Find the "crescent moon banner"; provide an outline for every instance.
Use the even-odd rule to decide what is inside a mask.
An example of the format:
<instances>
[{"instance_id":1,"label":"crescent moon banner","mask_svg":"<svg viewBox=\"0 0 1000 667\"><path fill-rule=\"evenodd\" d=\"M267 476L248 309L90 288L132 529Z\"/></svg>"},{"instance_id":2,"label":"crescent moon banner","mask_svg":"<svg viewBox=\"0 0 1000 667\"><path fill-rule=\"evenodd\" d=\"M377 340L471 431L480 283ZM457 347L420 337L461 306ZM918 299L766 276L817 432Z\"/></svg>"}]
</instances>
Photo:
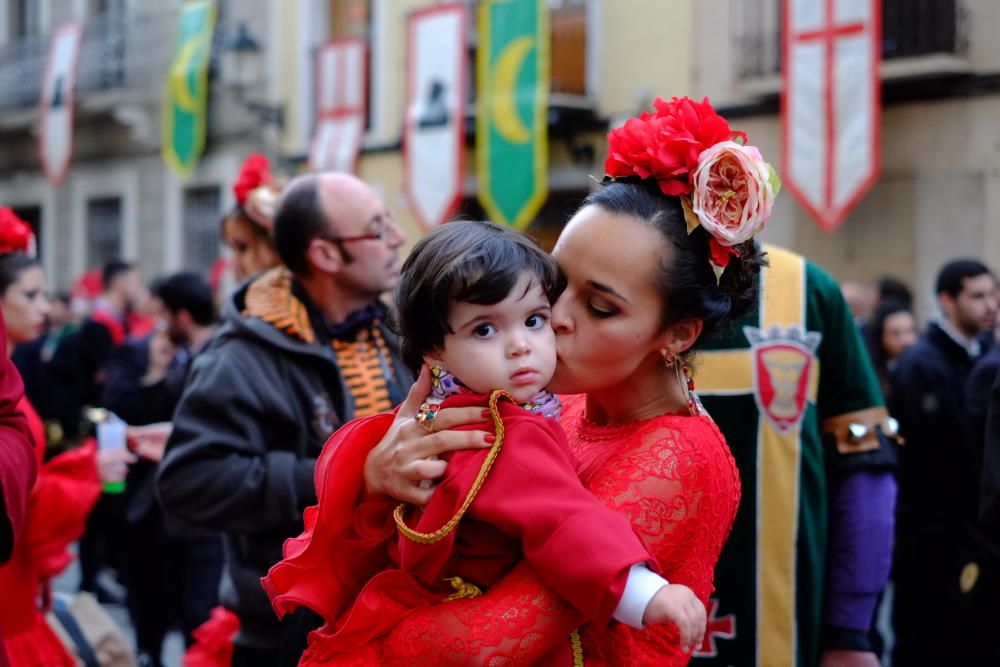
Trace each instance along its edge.
<instances>
[{"instance_id":1,"label":"crescent moon banner","mask_svg":"<svg viewBox=\"0 0 1000 667\"><path fill-rule=\"evenodd\" d=\"M492 220L522 229L531 222L547 198L548 124L548 102L550 86L549 2L537 0L482 0L479 7L477 70L478 89L477 96L476 152L480 202Z\"/></svg>"},{"instance_id":2,"label":"crescent moon banner","mask_svg":"<svg viewBox=\"0 0 1000 667\"><path fill-rule=\"evenodd\" d=\"M185 4L180 14L177 38L170 67L165 81L162 136L162 157L173 170L182 175L188 175L197 164L204 149L206 130L206 112L208 89L207 77L216 13L215 0L201 0Z\"/></svg>"},{"instance_id":3,"label":"crescent moon banner","mask_svg":"<svg viewBox=\"0 0 1000 667\"><path fill-rule=\"evenodd\" d=\"M50 43L47 63L40 96L40 107L41 129L39 134L38 153L45 175L53 186L58 186L62 181L72 157L75 86L77 66L83 29L82 23L74 22L62 26L55 31Z\"/></svg>"},{"instance_id":4,"label":"crescent moon banner","mask_svg":"<svg viewBox=\"0 0 1000 667\"><path fill-rule=\"evenodd\" d=\"M880 173L880 113L881 1L875 0L783 0L782 11L783 58L782 115L783 179L794 196L825 231L833 231L875 183Z\"/></svg>"},{"instance_id":5,"label":"crescent moon banner","mask_svg":"<svg viewBox=\"0 0 1000 667\"><path fill-rule=\"evenodd\" d=\"M367 47L361 39L349 38L331 41L320 48L316 56L315 72L316 124L310 147L309 158L310 167L315 171L356 172L357 162L365 124L366 102Z\"/></svg>"},{"instance_id":6,"label":"crescent moon banner","mask_svg":"<svg viewBox=\"0 0 1000 667\"><path fill-rule=\"evenodd\" d=\"M468 11L463 3L429 7L412 13L409 18L408 33L408 100L403 142L407 196L415 215L426 229L447 221L460 201L464 174L466 77Z\"/></svg>"}]
</instances>

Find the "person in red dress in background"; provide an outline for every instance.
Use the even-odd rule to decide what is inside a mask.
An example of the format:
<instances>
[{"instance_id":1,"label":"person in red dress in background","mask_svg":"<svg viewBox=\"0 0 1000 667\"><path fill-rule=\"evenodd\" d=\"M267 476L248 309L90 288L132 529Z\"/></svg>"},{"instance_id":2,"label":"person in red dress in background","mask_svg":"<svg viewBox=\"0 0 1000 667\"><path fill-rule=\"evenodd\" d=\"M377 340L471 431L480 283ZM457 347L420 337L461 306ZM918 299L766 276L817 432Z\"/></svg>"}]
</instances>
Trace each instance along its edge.
<instances>
[{"instance_id":1,"label":"person in red dress in background","mask_svg":"<svg viewBox=\"0 0 1000 667\"><path fill-rule=\"evenodd\" d=\"M18 545L27 512L28 497L35 480L37 464L25 416L17 408L23 397L23 387L19 374L9 358L8 350L5 346L0 352L0 568L9 561ZM10 663L6 653L2 624L0 624L0 667L8 667ZM0 310L0 342L7 338L5 321ZM4 249L0 239L0 252Z\"/></svg>"},{"instance_id":2,"label":"person in red dress in background","mask_svg":"<svg viewBox=\"0 0 1000 667\"><path fill-rule=\"evenodd\" d=\"M627 517L653 557L653 568L671 582L689 586L706 606L713 587L714 569L738 504L741 486L733 457L710 417L700 412L689 392L690 349L702 338L721 331L756 306L756 279L765 258L752 239L768 218L778 187L758 152L705 102L657 100L657 111L629 121L610 135L611 152L605 167L612 181L590 195L562 232L553 252L567 283L551 312L558 356L550 391L580 394L566 399L561 421L582 482L599 500ZM522 562L481 597L444 602L412 611L386 637L382 665L545 664L544 656L581 622L579 615ZM381 494L424 507L435 492L420 483L443 475L448 462L434 459L449 451L485 446L486 432L478 429L446 430L456 426L482 423L478 408L444 408L434 419L436 433L429 434L415 418L431 380L424 372L387 432L364 461L365 500ZM665 625L639 629L613 623L609 629L586 625L581 633L585 665L680 666L691 658L679 650L675 629Z\"/></svg>"},{"instance_id":3,"label":"person in red dress in background","mask_svg":"<svg viewBox=\"0 0 1000 667\"><path fill-rule=\"evenodd\" d=\"M49 597L49 580L65 568L73 558L66 548L83 533L87 516L100 495L102 481L124 480L128 462L134 457L126 451L97 453L93 442L45 461L45 433L42 421L26 398L22 396L16 408L25 416L38 473L25 508L23 531L6 564L0 568L0 589L3 593L3 602L0 606L0 632L11 667L73 667L76 663L44 620L44 613ZM34 244L30 229L8 209L0 209L0 305L6 325L5 342L8 354L15 345L32 340L42 333L48 306L42 269L29 254Z\"/></svg>"}]
</instances>

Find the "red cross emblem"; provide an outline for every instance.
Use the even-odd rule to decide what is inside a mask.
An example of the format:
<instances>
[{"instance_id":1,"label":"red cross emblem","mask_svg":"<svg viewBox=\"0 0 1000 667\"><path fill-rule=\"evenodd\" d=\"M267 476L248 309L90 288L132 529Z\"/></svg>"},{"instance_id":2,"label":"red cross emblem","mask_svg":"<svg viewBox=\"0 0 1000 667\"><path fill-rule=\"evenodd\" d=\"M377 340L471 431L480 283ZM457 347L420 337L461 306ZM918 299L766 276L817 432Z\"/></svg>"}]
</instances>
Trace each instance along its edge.
<instances>
[{"instance_id":1,"label":"red cross emblem","mask_svg":"<svg viewBox=\"0 0 1000 667\"><path fill-rule=\"evenodd\" d=\"M878 178L880 158L880 81L878 65L881 55L881 3L877 0L782 0L783 57L782 116L783 181L799 202L824 229L831 231L844 219Z\"/></svg>"},{"instance_id":2,"label":"red cross emblem","mask_svg":"<svg viewBox=\"0 0 1000 667\"><path fill-rule=\"evenodd\" d=\"M702 645L694 652L694 657L708 658L718 656L718 650L716 642L716 638L731 639L736 638L736 617L732 613L722 617L717 617L719 602L717 598L711 598L706 630Z\"/></svg>"}]
</instances>

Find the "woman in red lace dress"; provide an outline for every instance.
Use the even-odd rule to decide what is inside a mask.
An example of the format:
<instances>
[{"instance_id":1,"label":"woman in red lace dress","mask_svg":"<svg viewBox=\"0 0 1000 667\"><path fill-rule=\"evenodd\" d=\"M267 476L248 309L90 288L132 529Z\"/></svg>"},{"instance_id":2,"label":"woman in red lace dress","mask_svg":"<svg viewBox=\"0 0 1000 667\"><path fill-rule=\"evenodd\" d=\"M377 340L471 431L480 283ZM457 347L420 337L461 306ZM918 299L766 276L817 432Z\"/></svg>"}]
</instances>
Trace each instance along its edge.
<instances>
[{"instance_id":1,"label":"woman in red lace dress","mask_svg":"<svg viewBox=\"0 0 1000 667\"><path fill-rule=\"evenodd\" d=\"M111 452L98 455L93 444L63 453L43 463L46 443L43 422L25 396L17 407L26 417L39 468L37 478L29 496L23 532L8 563L0 568L0 633L12 667L74 667L76 663L47 624L43 615L49 599L49 580L63 570L73 559L67 548L83 531L87 516L100 495L102 481L120 481L125 477L127 453ZM24 253L32 244L30 229L7 209L0 209L0 303L7 326L5 343L9 350L19 343L31 341L41 334L48 308L43 273L36 260Z\"/></svg>"},{"instance_id":2,"label":"woman in red lace dress","mask_svg":"<svg viewBox=\"0 0 1000 667\"><path fill-rule=\"evenodd\" d=\"M741 490L736 467L724 439L689 391L689 352L698 340L720 331L754 305L756 275L764 260L751 238L767 217L776 190L756 149L731 140L738 137L708 104L675 99L670 103L657 100L657 112L630 121L610 136L611 154L605 168L615 180L592 194L562 232L553 253L566 277L566 287L551 311L559 355L551 390L570 394L561 422L580 465L580 479L597 498L626 515L654 558L654 568L669 581L690 587L706 605L713 588L713 570L735 515ZM353 664L430 665L544 665L550 649L561 644L581 619L523 563L480 598L450 601L415 611L399 623L385 641L354 657ZM368 502L380 494L422 506L432 492L419 482L440 476L446 463L431 458L450 450L487 445L488 432L447 428L482 421L471 409L444 409L434 418L432 435L413 418L430 385L424 372L387 434L363 463ZM639 630L615 623L602 627L585 626L582 635L585 665L684 665L691 657L679 650L676 629L666 625Z\"/></svg>"}]
</instances>

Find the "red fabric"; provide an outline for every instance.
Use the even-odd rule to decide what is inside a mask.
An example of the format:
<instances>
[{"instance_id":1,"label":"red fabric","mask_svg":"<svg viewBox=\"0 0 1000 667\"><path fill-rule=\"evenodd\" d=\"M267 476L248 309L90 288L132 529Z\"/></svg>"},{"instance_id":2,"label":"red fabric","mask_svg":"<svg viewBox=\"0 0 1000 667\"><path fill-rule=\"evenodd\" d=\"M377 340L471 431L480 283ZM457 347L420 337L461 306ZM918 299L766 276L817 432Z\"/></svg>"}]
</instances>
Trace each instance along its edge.
<instances>
[{"instance_id":1,"label":"red fabric","mask_svg":"<svg viewBox=\"0 0 1000 667\"><path fill-rule=\"evenodd\" d=\"M103 287L102 268L94 268L80 275L72 284L70 292L72 297L90 300L97 298L101 294Z\"/></svg>"},{"instance_id":2,"label":"red fabric","mask_svg":"<svg viewBox=\"0 0 1000 667\"><path fill-rule=\"evenodd\" d=\"M239 622L237 616L230 611L220 606L214 608L211 613L211 617L196 629L192 634L194 642L185 653L182 660L183 667L231 667L233 651L233 640L239 629Z\"/></svg>"},{"instance_id":3,"label":"red fabric","mask_svg":"<svg viewBox=\"0 0 1000 667\"><path fill-rule=\"evenodd\" d=\"M582 463L581 480L599 500L628 517L653 556L657 568L670 582L689 585L706 605L713 588L713 570L732 523L741 491L736 466L721 434L709 417L665 416L618 426L599 427L585 420L583 396L568 399L562 421L571 449ZM456 601L418 610L401 621L384 642L383 665L552 664L550 647L562 647L576 621L571 610L528 568L521 566L482 598ZM690 657L679 652L676 628L664 625L637 630L613 622L609 632L588 624L582 633L586 665L673 666L686 664Z\"/></svg>"},{"instance_id":4,"label":"red fabric","mask_svg":"<svg viewBox=\"0 0 1000 667\"><path fill-rule=\"evenodd\" d=\"M86 520L101 491L96 465L96 446L91 439L86 445L59 455L41 466L28 500L24 528L10 561L0 569L0 589L3 593L3 603L0 607L0 635L4 636L12 667L42 665L75 665L58 638L50 632L39 607L39 602L50 578L62 571L73 558L66 548L83 533ZM37 462L41 462L45 452L44 428L41 420L28 401L24 398L20 403L34 440L34 454ZM63 656L64 662L56 661L52 656Z\"/></svg>"},{"instance_id":5,"label":"red fabric","mask_svg":"<svg viewBox=\"0 0 1000 667\"><path fill-rule=\"evenodd\" d=\"M129 313L127 318L128 324L128 333L129 337L140 338L145 336L153 332L157 325L157 319L138 313Z\"/></svg>"},{"instance_id":6,"label":"red fabric","mask_svg":"<svg viewBox=\"0 0 1000 667\"><path fill-rule=\"evenodd\" d=\"M364 456L383 436L391 417L333 436L317 466L319 471L357 471L351 496L327 478L331 495L319 484L319 510L313 513L297 554L273 569L266 587L276 597L276 607L283 611L289 586L314 584L313 562L321 568L349 570L336 591L315 590L309 598L325 598L319 610L329 622L312 636L302 664L334 664L331 657L369 646L413 609L440 601L453 592L445 578L457 576L484 589L493 585L523 557L533 564L543 579L584 614L605 626L624 588L629 566L651 558L625 517L596 501L580 484L575 461L557 423L503 401L499 405L506 435L502 448L486 480L458 528L440 541L426 546L396 535L391 516L392 502L368 502L356 507ZM448 470L427 507L408 516L409 526L421 532L434 532L456 514L487 456L487 450L470 450L448 454ZM462 395L449 398L443 406L486 406L487 397ZM310 554L327 553L327 560L310 560ZM349 532L330 532L330 523Z\"/></svg>"},{"instance_id":7,"label":"red fabric","mask_svg":"<svg viewBox=\"0 0 1000 667\"><path fill-rule=\"evenodd\" d=\"M108 331L114 346L119 346L126 340L125 329L122 323L112 314L102 309L98 308L91 313L90 319L104 326Z\"/></svg>"},{"instance_id":8,"label":"red fabric","mask_svg":"<svg viewBox=\"0 0 1000 667\"><path fill-rule=\"evenodd\" d=\"M7 355L5 323L0 312L0 342L3 346L0 356L0 492L3 502L4 516L0 516L0 522L7 522L0 526L0 531L13 538L13 550L17 548L28 510L28 497L36 476L37 462L33 452L26 419L17 407L23 396L23 385L19 374ZM0 623L0 667L6 667L10 664L4 646L4 629ZM0 565L6 562L14 555L9 543L0 547ZM0 591L6 590L0 584Z\"/></svg>"}]
</instances>

